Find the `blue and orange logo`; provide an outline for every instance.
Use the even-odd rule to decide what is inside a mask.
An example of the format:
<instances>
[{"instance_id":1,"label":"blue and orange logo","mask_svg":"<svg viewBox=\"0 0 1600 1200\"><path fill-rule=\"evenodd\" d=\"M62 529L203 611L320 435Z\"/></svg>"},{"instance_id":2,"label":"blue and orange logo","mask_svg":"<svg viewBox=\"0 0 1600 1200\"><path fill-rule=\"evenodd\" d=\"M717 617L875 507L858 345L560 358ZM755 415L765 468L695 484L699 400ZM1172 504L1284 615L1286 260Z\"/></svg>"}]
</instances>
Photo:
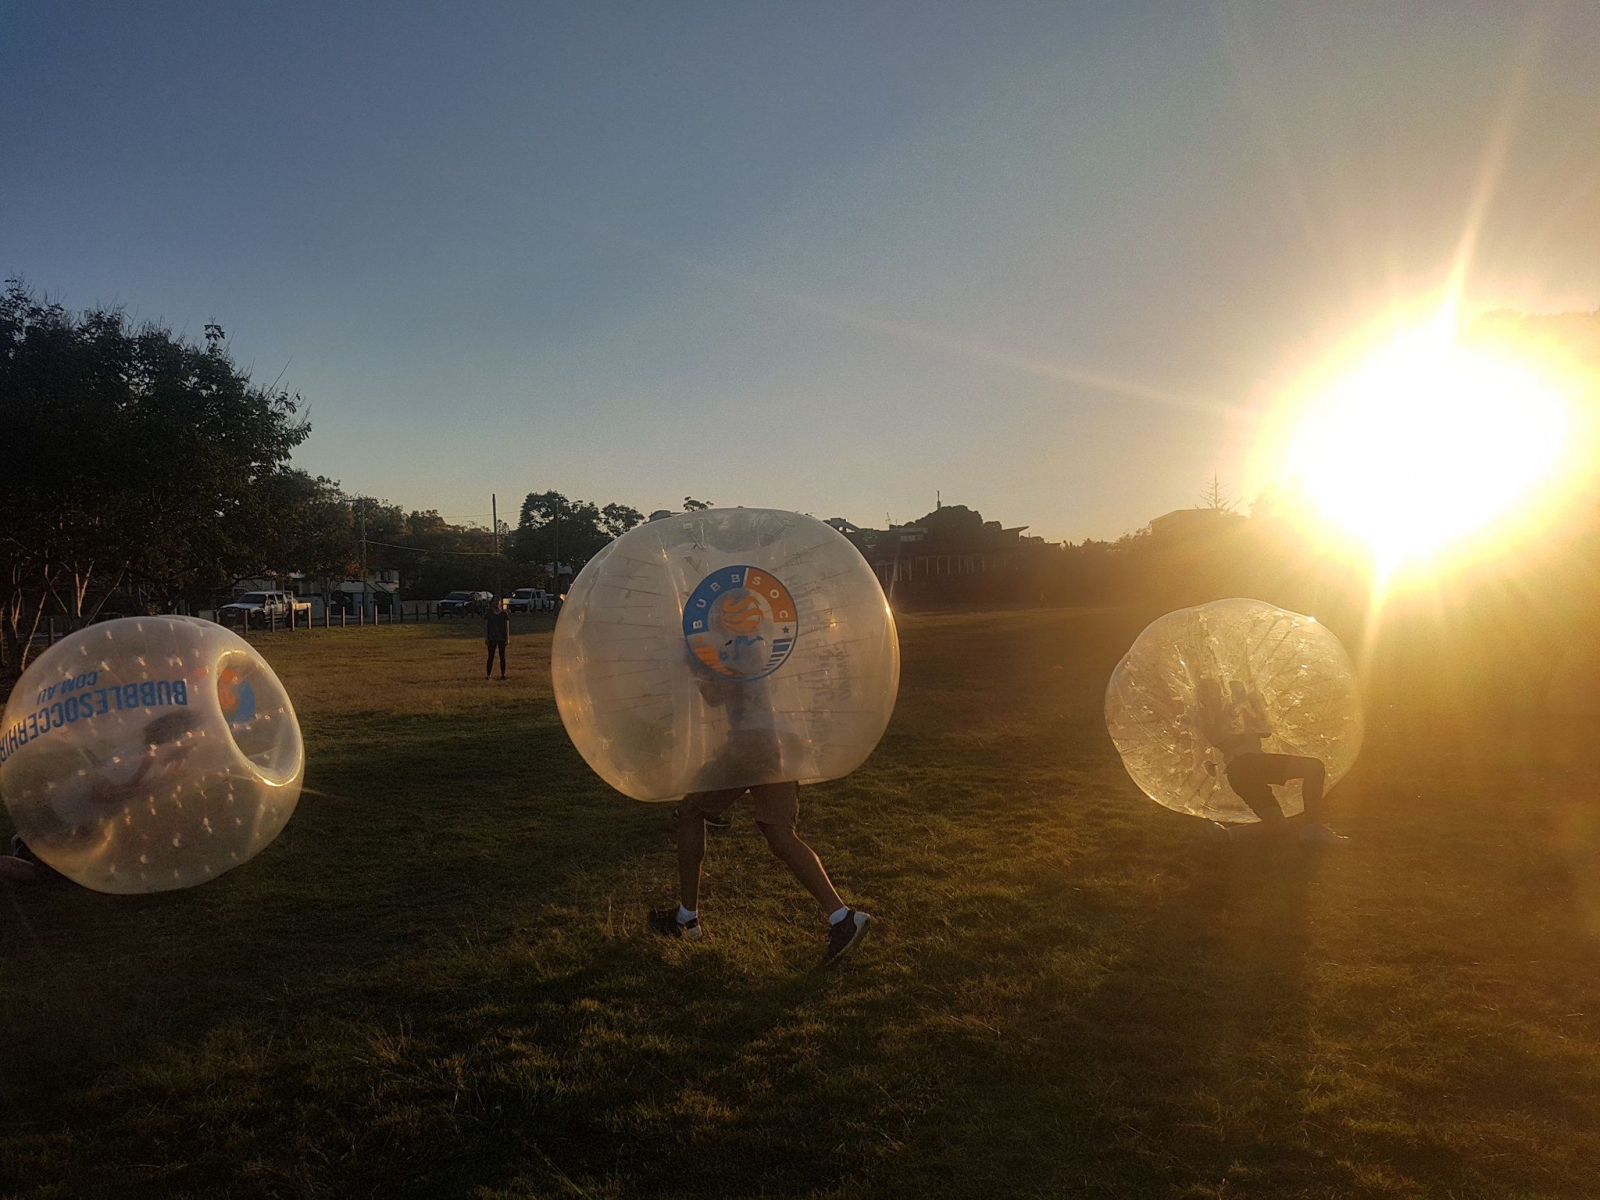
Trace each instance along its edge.
<instances>
[{"instance_id":1,"label":"blue and orange logo","mask_svg":"<svg viewBox=\"0 0 1600 1200\"><path fill-rule=\"evenodd\" d=\"M703 579L690 596L684 610L683 631L687 645L696 659L717 675L740 682L764 678L779 669L792 651L798 630L795 604L787 588L767 571L746 565L722 568Z\"/></svg>"},{"instance_id":2,"label":"blue and orange logo","mask_svg":"<svg viewBox=\"0 0 1600 1200\"><path fill-rule=\"evenodd\" d=\"M222 668L218 680L219 700L223 714L231 725L241 725L253 720L256 714L257 702L253 687L238 670L230 666Z\"/></svg>"}]
</instances>

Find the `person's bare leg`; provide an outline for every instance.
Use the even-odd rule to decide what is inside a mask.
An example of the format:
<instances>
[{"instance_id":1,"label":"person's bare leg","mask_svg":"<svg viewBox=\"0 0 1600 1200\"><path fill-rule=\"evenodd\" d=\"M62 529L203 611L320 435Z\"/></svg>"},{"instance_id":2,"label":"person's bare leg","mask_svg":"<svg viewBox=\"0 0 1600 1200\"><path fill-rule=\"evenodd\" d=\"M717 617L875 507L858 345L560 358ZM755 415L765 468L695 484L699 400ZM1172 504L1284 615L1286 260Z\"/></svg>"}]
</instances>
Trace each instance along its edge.
<instances>
[{"instance_id":1,"label":"person's bare leg","mask_svg":"<svg viewBox=\"0 0 1600 1200\"><path fill-rule=\"evenodd\" d=\"M846 906L834 888L820 859L808 844L801 839L791 825L773 825L757 822L773 854L784 863L796 878L818 902L826 914L831 914ZM704 835L702 831L701 838L703 847Z\"/></svg>"},{"instance_id":2,"label":"person's bare leg","mask_svg":"<svg viewBox=\"0 0 1600 1200\"><path fill-rule=\"evenodd\" d=\"M693 816L680 811L678 834L678 858L680 878L680 903L684 909L692 912L697 910L702 867L706 846L706 831L704 818L697 813Z\"/></svg>"}]
</instances>

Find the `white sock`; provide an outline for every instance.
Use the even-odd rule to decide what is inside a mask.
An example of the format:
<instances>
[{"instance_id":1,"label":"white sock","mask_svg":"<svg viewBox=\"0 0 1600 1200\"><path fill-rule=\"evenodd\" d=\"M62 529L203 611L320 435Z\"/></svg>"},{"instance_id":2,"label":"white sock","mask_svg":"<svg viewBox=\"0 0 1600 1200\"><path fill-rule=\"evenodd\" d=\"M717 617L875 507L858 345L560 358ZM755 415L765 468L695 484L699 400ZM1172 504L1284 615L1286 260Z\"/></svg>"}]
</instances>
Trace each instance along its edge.
<instances>
[{"instance_id":1,"label":"white sock","mask_svg":"<svg viewBox=\"0 0 1600 1200\"><path fill-rule=\"evenodd\" d=\"M837 910L830 914L829 920L830 926L836 925L845 919L852 910L847 906L842 906Z\"/></svg>"},{"instance_id":2,"label":"white sock","mask_svg":"<svg viewBox=\"0 0 1600 1200\"><path fill-rule=\"evenodd\" d=\"M689 910L680 904L677 911L677 919L680 924L686 924L697 919L697 910Z\"/></svg>"}]
</instances>

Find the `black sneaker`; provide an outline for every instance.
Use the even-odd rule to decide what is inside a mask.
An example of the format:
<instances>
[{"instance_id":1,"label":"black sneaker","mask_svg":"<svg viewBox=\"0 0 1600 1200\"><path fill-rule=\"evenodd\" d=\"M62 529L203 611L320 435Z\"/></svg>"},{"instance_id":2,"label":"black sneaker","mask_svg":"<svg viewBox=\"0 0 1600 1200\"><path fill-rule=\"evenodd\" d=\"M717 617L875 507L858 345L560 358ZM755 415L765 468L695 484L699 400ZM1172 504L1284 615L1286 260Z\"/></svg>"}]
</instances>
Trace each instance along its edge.
<instances>
[{"instance_id":1,"label":"black sneaker","mask_svg":"<svg viewBox=\"0 0 1600 1200\"><path fill-rule=\"evenodd\" d=\"M648 925L652 932L668 937L696 941L702 938L703 932L697 917L687 922L678 921L678 907L674 906L669 908L651 910L648 915Z\"/></svg>"},{"instance_id":2,"label":"black sneaker","mask_svg":"<svg viewBox=\"0 0 1600 1200\"><path fill-rule=\"evenodd\" d=\"M830 927L828 947L820 965L824 967L834 964L843 958L864 939L869 929L871 919L869 915L858 910L849 909L844 918Z\"/></svg>"}]
</instances>

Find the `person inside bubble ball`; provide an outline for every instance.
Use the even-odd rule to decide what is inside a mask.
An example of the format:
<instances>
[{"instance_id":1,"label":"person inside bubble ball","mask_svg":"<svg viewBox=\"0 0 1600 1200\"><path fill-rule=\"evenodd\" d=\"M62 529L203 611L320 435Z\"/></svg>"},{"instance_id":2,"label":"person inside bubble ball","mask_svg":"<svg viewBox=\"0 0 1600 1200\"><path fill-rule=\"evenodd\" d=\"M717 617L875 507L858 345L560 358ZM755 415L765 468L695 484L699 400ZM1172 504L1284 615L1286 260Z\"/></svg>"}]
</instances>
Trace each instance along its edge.
<instances>
[{"instance_id":1,"label":"person inside bubble ball","mask_svg":"<svg viewBox=\"0 0 1600 1200\"><path fill-rule=\"evenodd\" d=\"M675 938L698 940L704 935L697 912L708 821L720 821L727 810L747 793L753 798L755 820L770 849L828 914L829 936L821 966L835 963L856 947L869 931L871 916L843 903L816 851L797 832L799 785L797 780L694 791L680 803L677 838L680 904L649 912L648 923L653 932ZM766 685L759 681L729 681L702 677L697 683L707 706L722 709L728 721L728 736L700 774L704 783L742 775L759 779L782 770L785 733L777 727Z\"/></svg>"},{"instance_id":2,"label":"person inside bubble ball","mask_svg":"<svg viewBox=\"0 0 1600 1200\"><path fill-rule=\"evenodd\" d=\"M163 713L147 723L138 738L96 759L47 794L47 803L64 836L90 826L127 803L149 794L180 771L193 749L192 735L201 722L195 713L183 710ZM0 858L0 877L23 882L62 877L37 857L20 835L13 836L10 857Z\"/></svg>"},{"instance_id":3,"label":"person inside bubble ball","mask_svg":"<svg viewBox=\"0 0 1600 1200\"><path fill-rule=\"evenodd\" d=\"M1267 836L1284 836L1295 826L1302 843L1338 845L1349 840L1326 826L1322 821L1326 770L1322 761L1314 757L1264 752L1263 741L1273 733L1261 695L1238 679L1230 681L1225 695L1220 679L1207 676L1196 681L1196 696L1199 708L1195 725L1203 738L1223 756L1222 771L1229 786L1261 821L1255 828ZM1303 813L1292 821L1286 818L1271 788L1299 780L1302 786ZM1230 837L1245 833L1220 825L1216 826ZM1215 762L1207 761L1206 770L1215 773Z\"/></svg>"}]
</instances>

